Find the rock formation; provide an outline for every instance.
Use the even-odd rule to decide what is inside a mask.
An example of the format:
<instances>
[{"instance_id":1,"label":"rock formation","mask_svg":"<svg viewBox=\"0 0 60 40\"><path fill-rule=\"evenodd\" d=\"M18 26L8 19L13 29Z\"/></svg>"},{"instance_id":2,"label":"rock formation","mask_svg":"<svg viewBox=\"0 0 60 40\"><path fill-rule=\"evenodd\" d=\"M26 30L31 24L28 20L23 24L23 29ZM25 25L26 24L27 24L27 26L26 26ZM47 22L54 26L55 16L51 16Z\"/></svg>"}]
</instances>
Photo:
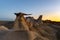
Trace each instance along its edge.
<instances>
[{"instance_id":1,"label":"rock formation","mask_svg":"<svg viewBox=\"0 0 60 40\"><path fill-rule=\"evenodd\" d=\"M40 15L38 19L35 19L33 17L27 17L26 18L24 17L25 15L31 15L31 14L25 14L25 13L22 13L23 12L15 13L16 17L15 21L14 21L14 27L11 30L9 30L6 28L4 26L0 27L1 29L0 30L2 30L2 28L6 30L7 29L7 31L0 31L0 40L57 40L57 38L56 35L59 36L57 34L59 34L60 32L57 29L60 28L59 26L58 28L55 25L51 26L51 24L43 23L43 21L42 21L42 15ZM57 28L57 29L56 28Z\"/></svg>"},{"instance_id":2,"label":"rock formation","mask_svg":"<svg viewBox=\"0 0 60 40\"><path fill-rule=\"evenodd\" d=\"M4 26L0 26L0 31L6 30L4 31L10 30L8 28Z\"/></svg>"},{"instance_id":3,"label":"rock formation","mask_svg":"<svg viewBox=\"0 0 60 40\"><path fill-rule=\"evenodd\" d=\"M38 23L43 23L42 20L43 15L40 15L38 19L36 19L40 22Z\"/></svg>"},{"instance_id":4,"label":"rock formation","mask_svg":"<svg viewBox=\"0 0 60 40\"><path fill-rule=\"evenodd\" d=\"M35 28L33 28L33 24L31 22L26 21L26 19L24 18L24 15L28 15L23 13L15 13L16 16L15 24L14 24L14 30L16 30L16 31L21 31L22 29L23 31L27 31L28 34L29 34L29 36L30 37L29 40L35 40L35 39L39 38L39 40L41 39L43 39L43 40L48 40L48 38L45 38L38 33L37 33L37 30ZM32 22L35 21L32 19L33 21ZM32 24L32 26L30 24ZM30 24L27 24L30 23ZM35 30L32 29L35 29ZM30 25L30 26L29 25ZM30 30L31 29L31 30ZM36 30L36 31L35 30Z\"/></svg>"},{"instance_id":5,"label":"rock formation","mask_svg":"<svg viewBox=\"0 0 60 40\"><path fill-rule=\"evenodd\" d=\"M47 39L50 40L57 40L56 35L57 30L55 30L55 29L51 27L46 24L45 25L42 21L42 16L41 14L37 20L32 17L27 17L27 21L33 25L30 27L30 30L37 32L42 38L43 36L43 39L45 40L44 38L48 38L46 39L47 40Z\"/></svg>"},{"instance_id":6,"label":"rock formation","mask_svg":"<svg viewBox=\"0 0 60 40\"><path fill-rule=\"evenodd\" d=\"M28 15L30 14L19 13L15 13L16 17L14 25L14 29L17 30L29 30L28 27L26 20L24 17L24 15Z\"/></svg>"},{"instance_id":7,"label":"rock formation","mask_svg":"<svg viewBox=\"0 0 60 40\"><path fill-rule=\"evenodd\" d=\"M8 32L8 33L4 39L7 40L17 40L17 39L20 40L33 40L38 36L40 35L36 34L36 32L32 31L29 30L29 28L28 23L24 17L24 15L31 15L29 14L19 13L15 13L16 17L14 24L13 30L15 31ZM13 35L13 36L12 37L12 35ZM19 35L21 36L18 36ZM37 35L37 36L36 37L36 35ZM9 38L9 36L10 36L10 37ZM16 37L17 35L17 38ZM22 38L21 39L21 37L22 37ZM16 39L15 39L15 38L16 38Z\"/></svg>"}]
</instances>

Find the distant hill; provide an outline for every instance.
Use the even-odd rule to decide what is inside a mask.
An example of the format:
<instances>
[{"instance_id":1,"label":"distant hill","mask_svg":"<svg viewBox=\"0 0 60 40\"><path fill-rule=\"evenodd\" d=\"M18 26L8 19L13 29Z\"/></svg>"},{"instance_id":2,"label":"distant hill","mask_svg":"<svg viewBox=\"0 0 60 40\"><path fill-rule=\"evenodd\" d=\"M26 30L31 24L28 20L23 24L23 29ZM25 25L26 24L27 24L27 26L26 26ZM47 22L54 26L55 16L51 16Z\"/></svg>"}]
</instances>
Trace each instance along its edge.
<instances>
[{"instance_id":1,"label":"distant hill","mask_svg":"<svg viewBox=\"0 0 60 40\"><path fill-rule=\"evenodd\" d=\"M12 28L14 24L14 21L10 20L0 20L0 27L2 25L8 27L8 28ZM59 26L60 26L60 22L50 21L43 21L44 23L48 23L53 24Z\"/></svg>"},{"instance_id":2,"label":"distant hill","mask_svg":"<svg viewBox=\"0 0 60 40\"><path fill-rule=\"evenodd\" d=\"M48 23L56 25L59 25L60 27L60 22L53 21L49 20L46 20L42 22L47 23Z\"/></svg>"},{"instance_id":3,"label":"distant hill","mask_svg":"<svg viewBox=\"0 0 60 40\"><path fill-rule=\"evenodd\" d=\"M0 26L4 26L10 29L10 28L14 27L13 26L14 21L8 21L4 20L3 22L1 19L0 24Z\"/></svg>"},{"instance_id":4,"label":"distant hill","mask_svg":"<svg viewBox=\"0 0 60 40\"><path fill-rule=\"evenodd\" d=\"M15 19L7 18L0 18L0 21L3 21L1 20L6 21L13 21Z\"/></svg>"}]
</instances>

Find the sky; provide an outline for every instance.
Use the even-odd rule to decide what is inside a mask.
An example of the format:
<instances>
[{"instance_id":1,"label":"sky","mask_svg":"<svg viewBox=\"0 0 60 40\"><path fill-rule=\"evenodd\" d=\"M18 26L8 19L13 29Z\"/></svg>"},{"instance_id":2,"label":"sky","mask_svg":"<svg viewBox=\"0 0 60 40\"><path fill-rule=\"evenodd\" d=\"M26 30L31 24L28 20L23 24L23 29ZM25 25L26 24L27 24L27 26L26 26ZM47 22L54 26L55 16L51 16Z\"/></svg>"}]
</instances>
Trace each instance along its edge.
<instances>
[{"instance_id":1,"label":"sky","mask_svg":"<svg viewBox=\"0 0 60 40\"><path fill-rule=\"evenodd\" d=\"M23 13L32 14L31 16L35 17L33 18L38 18L40 16L38 15L43 15L43 18L41 19L46 20L59 21L60 21L60 0L0 0L0 18L4 18L15 19L15 17L14 13L23 12Z\"/></svg>"}]
</instances>

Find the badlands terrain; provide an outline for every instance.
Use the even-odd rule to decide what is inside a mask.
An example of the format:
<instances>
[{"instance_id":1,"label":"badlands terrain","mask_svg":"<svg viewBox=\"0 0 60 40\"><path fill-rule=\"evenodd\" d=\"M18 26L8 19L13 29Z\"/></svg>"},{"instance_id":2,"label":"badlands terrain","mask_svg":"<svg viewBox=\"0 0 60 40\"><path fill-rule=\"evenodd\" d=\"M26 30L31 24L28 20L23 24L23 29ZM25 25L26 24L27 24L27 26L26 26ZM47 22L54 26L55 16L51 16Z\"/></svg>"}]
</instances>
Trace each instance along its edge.
<instances>
[{"instance_id":1,"label":"badlands terrain","mask_svg":"<svg viewBox=\"0 0 60 40\"><path fill-rule=\"evenodd\" d=\"M23 13L19 12L21 13L15 13L16 17L14 21L0 21L0 40L60 40L60 22L58 22L47 20L42 20L42 16L43 17L41 14L38 18L39 19L33 19L35 18L28 16L30 17L23 17L29 15L30 15L32 14L27 14Z\"/></svg>"}]
</instances>

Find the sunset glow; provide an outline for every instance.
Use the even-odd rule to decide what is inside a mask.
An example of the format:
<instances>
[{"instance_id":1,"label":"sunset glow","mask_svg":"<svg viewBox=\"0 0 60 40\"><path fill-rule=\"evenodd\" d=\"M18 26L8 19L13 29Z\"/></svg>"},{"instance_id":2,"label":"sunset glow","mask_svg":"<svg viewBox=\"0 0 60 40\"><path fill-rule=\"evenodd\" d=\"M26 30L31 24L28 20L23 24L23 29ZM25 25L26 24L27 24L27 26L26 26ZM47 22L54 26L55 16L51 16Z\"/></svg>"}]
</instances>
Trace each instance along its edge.
<instances>
[{"instance_id":1,"label":"sunset glow","mask_svg":"<svg viewBox=\"0 0 60 40\"><path fill-rule=\"evenodd\" d=\"M51 13L43 16L43 20L47 20L56 21L60 22L60 12L53 12L55 13Z\"/></svg>"}]
</instances>

